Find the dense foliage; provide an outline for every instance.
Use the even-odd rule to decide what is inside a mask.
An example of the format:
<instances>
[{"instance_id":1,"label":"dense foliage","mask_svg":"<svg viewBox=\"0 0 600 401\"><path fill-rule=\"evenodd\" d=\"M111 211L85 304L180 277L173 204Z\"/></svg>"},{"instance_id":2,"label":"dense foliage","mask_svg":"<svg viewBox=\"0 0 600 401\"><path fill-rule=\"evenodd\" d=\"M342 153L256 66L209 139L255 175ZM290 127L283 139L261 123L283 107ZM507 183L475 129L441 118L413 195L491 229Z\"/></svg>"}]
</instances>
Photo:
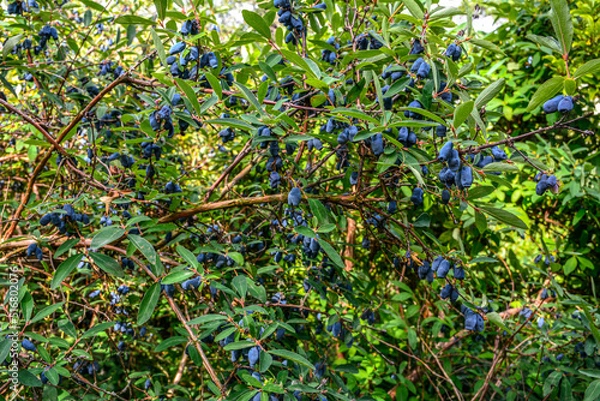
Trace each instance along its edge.
<instances>
[{"instance_id":1,"label":"dense foliage","mask_svg":"<svg viewBox=\"0 0 600 401\"><path fill-rule=\"evenodd\" d=\"M0 395L8 399L55 400L204 399L251 400L549 400L600 399L599 316L595 285L600 257L595 249L600 225L597 125L599 59L598 5L593 1L495 1L483 7L506 22L486 37L470 27L480 8L442 8L430 1L260 1L254 11L243 11L244 27L217 23L225 18L210 0L100 3L15 0L2 4L0 79L0 228L0 260L6 321L1 324L0 359L9 370L0 373ZM466 23L456 26L455 16L466 16Z\"/></svg>"}]
</instances>

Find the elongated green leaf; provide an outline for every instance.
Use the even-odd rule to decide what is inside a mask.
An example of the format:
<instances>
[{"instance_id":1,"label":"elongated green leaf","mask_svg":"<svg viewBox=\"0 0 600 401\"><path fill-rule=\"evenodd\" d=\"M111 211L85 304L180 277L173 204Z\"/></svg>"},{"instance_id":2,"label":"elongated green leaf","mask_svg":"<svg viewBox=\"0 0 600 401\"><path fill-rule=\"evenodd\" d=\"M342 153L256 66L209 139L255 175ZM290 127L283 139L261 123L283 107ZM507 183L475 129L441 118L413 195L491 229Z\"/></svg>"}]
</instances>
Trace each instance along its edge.
<instances>
[{"instance_id":1,"label":"elongated green leaf","mask_svg":"<svg viewBox=\"0 0 600 401\"><path fill-rule=\"evenodd\" d=\"M468 198L470 200L478 199L486 196L494 192L495 191L495 187L489 186L478 186L471 189L469 189Z\"/></svg>"},{"instance_id":2,"label":"elongated green leaf","mask_svg":"<svg viewBox=\"0 0 600 401\"><path fill-rule=\"evenodd\" d=\"M267 115L266 114L258 100L254 94L245 86L240 83L236 82L234 84L240 89L243 95L253 106L260 114L265 115Z\"/></svg>"},{"instance_id":3,"label":"elongated green leaf","mask_svg":"<svg viewBox=\"0 0 600 401\"><path fill-rule=\"evenodd\" d=\"M243 130L250 131L254 129L253 126L241 120L229 118L221 118L217 119L213 119L205 121L209 124L217 124L227 126L234 128L242 129Z\"/></svg>"},{"instance_id":4,"label":"elongated green leaf","mask_svg":"<svg viewBox=\"0 0 600 401\"><path fill-rule=\"evenodd\" d=\"M330 113L335 114L340 114L348 118L353 117L351 118L356 118L360 120L371 122L375 124L379 124L379 121L375 118L359 110L351 108L336 108L332 110L331 109Z\"/></svg>"},{"instance_id":5,"label":"elongated green leaf","mask_svg":"<svg viewBox=\"0 0 600 401\"><path fill-rule=\"evenodd\" d=\"M29 371L24 369L20 369L22 370L18 370L18 382L28 387L42 387L43 385L39 378L35 375Z\"/></svg>"},{"instance_id":6,"label":"elongated green leaf","mask_svg":"<svg viewBox=\"0 0 600 401\"><path fill-rule=\"evenodd\" d=\"M128 237L132 243L148 261L150 264L155 265L157 262L157 255L155 250L151 243L145 239L138 235L133 235L129 234Z\"/></svg>"},{"instance_id":7,"label":"elongated green leaf","mask_svg":"<svg viewBox=\"0 0 600 401\"><path fill-rule=\"evenodd\" d=\"M233 286L236 290L239 295L240 295L241 299L245 299L247 292L248 286L247 277L244 275L240 275L233 278L232 283Z\"/></svg>"},{"instance_id":8,"label":"elongated green leaf","mask_svg":"<svg viewBox=\"0 0 600 401\"><path fill-rule=\"evenodd\" d=\"M3 57L6 57L12 50L20 41L22 39L23 35L19 34L20 35L16 35L9 38L4 42L4 46L2 52Z\"/></svg>"},{"instance_id":9,"label":"elongated green leaf","mask_svg":"<svg viewBox=\"0 0 600 401\"><path fill-rule=\"evenodd\" d=\"M164 277L161 281L162 284L173 284L182 282L191 277L195 275L195 272L190 270L182 270L178 271L175 271L171 273Z\"/></svg>"},{"instance_id":10,"label":"elongated green leaf","mask_svg":"<svg viewBox=\"0 0 600 401\"><path fill-rule=\"evenodd\" d=\"M480 93L476 100L474 105L477 110L484 106L496 96L503 88L505 83L505 79L500 79L490 85Z\"/></svg>"},{"instance_id":11,"label":"elongated green leaf","mask_svg":"<svg viewBox=\"0 0 600 401\"><path fill-rule=\"evenodd\" d=\"M219 100L222 100L223 95L222 94L222 89L221 84L218 78L213 75L212 73L208 72L204 74L206 78L211 86L214 92L217 96Z\"/></svg>"},{"instance_id":12,"label":"elongated green leaf","mask_svg":"<svg viewBox=\"0 0 600 401\"><path fill-rule=\"evenodd\" d=\"M586 75L592 75L597 74L600 70L600 59L595 59L587 62L577 69L573 76L576 79L580 78Z\"/></svg>"},{"instance_id":13,"label":"elongated green leaf","mask_svg":"<svg viewBox=\"0 0 600 401\"><path fill-rule=\"evenodd\" d=\"M155 309L159 299L161 291L160 283L155 283L147 290L140 304L140 308L138 313L138 317L137 321L138 325L141 325L148 321Z\"/></svg>"},{"instance_id":14,"label":"elongated green leaf","mask_svg":"<svg viewBox=\"0 0 600 401\"><path fill-rule=\"evenodd\" d=\"M160 59L163 66L167 66L165 49L164 48L162 41L154 29L150 29L152 38L154 43L154 46Z\"/></svg>"},{"instance_id":15,"label":"elongated green leaf","mask_svg":"<svg viewBox=\"0 0 600 401\"><path fill-rule=\"evenodd\" d=\"M197 268L199 264L196 257L192 252L180 245L179 244L176 248L177 252L185 261L189 265L194 268Z\"/></svg>"},{"instance_id":16,"label":"elongated green leaf","mask_svg":"<svg viewBox=\"0 0 600 401\"><path fill-rule=\"evenodd\" d=\"M249 10L243 10L242 13L245 22L261 35L268 39L272 38L271 37L271 32L269 27L261 15Z\"/></svg>"},{"instance_id":17,"label":"elongated green leaf","mask_svg":"<svg viewBox=\"0 0 600 401\"><path fill-rule=\"evenodd\" d=\"M526 110L531 111L543 103L551 98L559 92L564 86L564 77L553 77L548 80L538 87L538 88L532 97Z\"/></svg>"},{"instance_id":18,"label":"elongated green leaf","mask_svg":"<svg viewBox=\"0 0 600 401\"><path fill-rule=\"evenodd\" d=\"M72 238L62 243L59 247L54 254L54 258L58 258L72 248L81 241L77 238Z\"/></svg>"},{"instance_id":19,"label":"elongated green leaf","mask_svg":"<svg viewBox=\"0 0 600 401\"><path fill-rule=\"evenodd\" d=\"M125 25L155 25L156 23L155 21L135 15L123 15L118 17L117 17L114 22L118 24Z\"/></svg>"},{"instance_id":20,"label":"elongated green leaf","mask_svg":"<svg viewBox=\"0 0 600 401\"><path fill-rule=\"evenodd\" d=\"M121 267L118 262L116 262L113 258L100 253L90 252L89 255L92 259L95 264L102 270L111 275L118 277L123 277L123 271Z\"/></svg>"},{"instance_id":21,"label":"elongated green leaf","mask_svg":"<svg viewBox=\"0 0 600 401\"><path fill-rule=\"evenodd\" d=\"M589 384L586 390L584 398L584 401L597 401L600 397L600 380L595 380Z\"/></svg>"},{"instance_id":22,"label":"elongated green leaf","mask_svg":"<svg viewBox=\"0 0 600 401\"><path fill-rule=\"evenodd\" d=\"M99 11L103 13L106 12L106 11L105 7L96 2L95 2L91 0L80 0L83 4L97 11Z\"/></svg>"},{"instance_id":23,"label":"elongated green leaf","mask_svg":"<svg viewBox=\"0 0 600 401\"><path fill-rule=\"evenodd\" d=\"M530 40L540 45L540 46L544 46L549 48L554 51L560 54L562 53L560 45L555 38L547 36L541 36L532 34L528 34L527 37Z\"/></svg>"},{"instance_id":24,"label":"elongated green leaf","mask_svg":"<svg viewBox=\"0 0 600 401\"><path fill-rule=\"evenodd\" d=\"M166 339L161 342L154 350L154 352L161 352L167 349L183 343L185 343L189 340L185 337L181 336L175 336Z\"/></svg>"},{"instance_id":25,"label":"elongated green leaf","mask_svg":"<svg viewBox=\"0 0 600 401\"><path fill-rule=\"evenodd\" d=\"M187 99L191 105L195 112L198 117L201 115L201 107L196 94L191 86L184 80L177 78L175 78L177 85L184 93Z\"/></svg>"},{"instance_id":26,"label":"elongated green leaf","mask_svg":"<svg viewBox=\"0 0 600 401\"><path fill-rule=\"evenodd\" d=\"M315 368L312 363L302 356L296 353L287 350L281 349L276 349L274 350L269 350L268 353L272 354L297 363L304 366L314 370Z\"/></svg>"},{"instance_id":27,"label":"elongated green leaf","mask_svg":"<svg viewBox=\"0 0 600 401\"><path fill-rule=\"evenodd\" d=\"M417 1L413 0L404 0L403 3L410 13L412 15L416 18L420 20L422 20L424 16L424 13L421 7Z\"/></svg>"},{"instance_id":28,"label":"elongated green leaf","mask_svg":"<svg viewBox=\"0 0 600 401\"><path fill-rule=\"evenodd\" d=\"M461 124L465 122L473 109L474 105L474 101L469 101L462 103L455 108L453 121L453 125L455 128L460 126Z\"/></svg>"},{"instance_id":29,"label":"elongated green leaf","mask_svg":"<svg viewBox=\"0 0 600 401\"><path fill-rule=\"evenodd\" d=\"M112 322L106 322L98 324L97 324L85 332L81 337L81 339L89 338L94 336L113 327L114 323Z\"/></svg>"},{"instance_id":30,"label":"elongated green leaf","mask_svg":"<svg viewBox=\"0 0 600 401\"><path fill-rule=\"evenodd\" d=\"M317 76L309 66L305 59L304 59L294 52L290 51L286 49L281 49L281 52L285 58L305 72L308 75L313 78L319 79L320 77Z\"/></svg>"},{"instance_id":31,"label":"elongated green leaf","mask_svg":"<svg viewBox=\"0 0 600 401\"><path fill-rule=\"evenodd\" d=\"M550 0L552 10L550 16L551 22L556 35L561 45L563 55L568 55L571 47L573 34L573 28L572 21L567 0Z\"/></svg>"},{"instance_id":32,"label":"elongated green leaf","mask_svg":"<svg viewBox=\"0 0 600 401\"><path fill-rule=\"evenodd\" d=\"M484 172L497 172L514 171L518 171L519 169L516 165L512 164L505 163L499 162L494 162L485 166L483 169Z\"/></svg>"},{"instance_id":33,"label":"elongated green leaf","mask_svg":"<svg viewBox=\"0 0 600 401\"><path fill-rule=\"evenodd\" d=\"M62 308L64 304L64 302L59 302L61 303L54 304L46 307L41 310L32 318L30 322L31 324L41 320L50 315L56 311Z\"/></svg>"},{"instance_id":34,"label":"elongated green leaf","mask_svg":"<svg viewBox=\"0 0 600 401\"><path fill-rule=\"evenodd\" d=\"M91 242L90 247L93 249L98 249L105 245L109 244L124 236L125 230L119 227L115 226L109 226L96 232Z\"/></svg>"},{"instance_id":35,"label":"elongated green leaf","mask_svg":"<svg viewBox=\"0 0 600 401\"><path fill-rule=\"evenodd\" d=\"M325 252L331 261L337 265L339 267L344 268L345 266L343 261L338 252L326 241L322 239L318 239L318 241L321 247Z\"/></svg>"},{"instance_id":36,"label":"elongated green leaf","mask_svg":"<svg viewBox=\"0 0 600 401\"><path fill-rule=\"evenodd\" d=\"M452 7L441 7L431 13L430 18L433 21L439 19L451 17L464 14L464 12L458 8Z\"/></svg>"},{"instance_id":37,"label":"elongated green leaf","mask_svg":"<svg viewBox=\"0 0 600 401\"><path fill-rule=\"evenodd\" d=\"M256 345L254 342L248 341L239 341L227 344L224 348L225 351L230 351L243 349L252 347Z\"/></svg>"},{"instance_id":38,"label":"elongated green leaf","mask_svg":"<svg viewBox=\"0 0 600 401\"><path fill-rule=\"evenodd\" d=\"M188 325L199 325L211 322L227 320L229 318L225 315L215 314L207 314L193 319L188 322Z\"/></svg>"},{"instance_id":39,"label":"elongated green leaf","mask_svg":"<svg viewBox=\"0 0 600 401\"><path fill-rule=\"evenodd\" d=\"M485 40L477 39L470 39L469 43L487 50L489 50L495 53L504 54L504 52L500 47L493 43Z\"/></svg>"},{"instance_id":40,"label":"elongated green leaf","mask_svg":"<svg viewBox=\"0 0 600 401\"><path fill-rule=\"evenodd\" d=\"M159 19L164 20L166 15L166 11L168 6L168 0L154 0L154 2L158 16Z\"/></svg>"},{"instance_id":41,"label":"elongated green leaf","mask_svg":"<svg viewBox=\"0 0 600 401\"><path fill-rule=\"evenodd\" d=\"M600 331L597 327L595 323L593 315L592 315L588 309L588 307L584 305L582 309L588 320L590 329L595 340L596 340L596 344L600 344Z\"/></svg>"},{"instance_id":42,"label":"elongated green leaf","mask_svg":"<svg viewBox=\"0 0 600 401\"><path fill-rule=\"evenodd\" d=\"M526 229L529 227L521 219L514 214L510 212L503 209L499 209L490 207L483 207L482 205L481 209L486 213L490 215L496 219L502 222L513 226L519 228Z\"/></svg>"},{"instance_id":43,"label":"elongated green leaf","mask_svg":"<svg viewBox=\"0 0 600 401\"><path fill-rule=\"evenodd\" d=\"M51 283L51 289L55 289L59 287L62 282L77 266L83 257L82 253L72 256L60 264L55 273Z\"/></svg>"},{"instance_id":44,"label":"elongated green leaf","mask_svg":"<svg viewBox=\"0 0 600 401\"><path fill-rule=\"evenodd\" d=\"M317 218L319 225L323 225L329 221L329 213L323 204L318 200L309 198L308 200L309 206L313 215Z\"/></svg>"}]
</instances>

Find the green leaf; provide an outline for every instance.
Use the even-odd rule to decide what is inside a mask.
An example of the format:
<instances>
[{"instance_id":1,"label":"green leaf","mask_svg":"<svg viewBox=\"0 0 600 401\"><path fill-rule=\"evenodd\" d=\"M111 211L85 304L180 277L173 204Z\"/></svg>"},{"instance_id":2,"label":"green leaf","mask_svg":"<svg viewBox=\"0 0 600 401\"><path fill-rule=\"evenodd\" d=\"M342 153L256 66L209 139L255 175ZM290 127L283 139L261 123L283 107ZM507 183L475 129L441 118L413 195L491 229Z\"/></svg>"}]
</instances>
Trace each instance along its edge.
<instances>
[{"instance_id":1,"label":"green leaf","mask_svg":"<svg viewBox=\"0 0 600 401\"><path fill-rule=\"evenodd\" d=\"M307 359L296 353L287 350L281 349L276 349L274 350L269 350L268 353L277 356L287 359L309 368L310 369L314 370L315 368Z\"/></svg>"},{"instance_id":2,"label":"green leaf","mask_svg":"<svg viewBox=\"0 0 600 401\"><path fill-rule=\"evenodd\" d=\"M105 322L103 323L97 324L88 330L81 336L81 340L88 338L93 337L98 334L107 330L114 326L114 322Z\"/></svg>"},{"instance_id":3,"label":"green leaf","mask_svg":"<svg viewBox=\"0 0 600 401\"><path fill-rule=\"evenodd\" d=\"M223 321L228 319L229 318L225 315L215 314L206 314L208 315L203 315L193 319L188 322L188 325L200 325L211 322L219 321Z\"/></svg>"},{"instance_id":4,"label":"green leaf","mask_svg":"<svg viewBox=\"0 0 600 401\"><path fill-rule=\"evenodd\" d=\"M253 106L261 115L266 115L266 114L258 100L254 94L245 86L240 83L236 82L233 83L241 90L243 95Z\"/></svg>"},{"instance_id":5,"label":"green leaf","mask_svg":"<svg viewBox=\"0 0 600 401\"><path fill-rule=\"evenodd\" d=\"M115 226L109 226L96 232L91 242L90 247L93 249L98 249L105 245L109 244L124 236L125 230L119 227Z\"/></svg>"},{"instance_id":6,"label":"green leaf","mask_svg":"<svg viewBox=\"0 0 600 401\"><path fill-rule=\"evenodd\" d=\"M474 108L477 110L486 105L502 90L505 84L505 79L499 79L499 80L490 85L486 88L480 93L475 101Z\"/></svg>"},{"instance_id":7,"label":"green leaf","mask_svg":"<svg viewBox=\"0 0 600 401\"><path fill-rule=\"evenodd\" d=\"M481 169L485 172L499 172L514 171L518 171L519 169L517 165L500 162L493 162L483 167L485 168Z\"/></svg>"},{"instance_id":8,"label":"green leaf","mask_svg":"<svg viewBox=\"0 0 600 401\"><path fill-rule=\"evenodd\" d=\"M158 353L163 351L174 346L184 343L185 343L189 340L185 337L181 336L176 336L165 339L154 349L154 352Z\"/></svg>"},{"instance_id":9,"label":"green leaf","mask_svg":"<svg viewBox=\"0 0 600 401\"><path fill-rule=\"evenodd\" d=\"M190 104L194 110L196 114L196 116L200 117L202 113L201 112L201 107L196 94L191 86L184 80L175 77L175 81L178 87L185 93L186 99Z\"/></svg>"},{"instance_id":10,"label":"green leaf","mask_svg":"<svg viewBox=\"0 0 600 401\"><path fill-rule=\"evenodd\" d=\"M107 256L103 254L93 252L89 252L89 255L97 266L102 270L108 274L118 277L123 277L124 275L123 271L119 263L115 261L112 257Z\"/></svg>"},{"instance_id":11,"label":"green leaf","mask_svg":"<svg viewBox=\"0 0 600 401\"><path fill-rule=\"evenodd\" d=\"M583 305L582 308L588 320L590 329L595 340L596 340L596 344L600 344L600 330L596 327L594 318L586 305Z\"/></svg>"},{"instance_id":12,"label":"green leaf","mask_svg":"<svg viewBox=\"0 0 600 401\"><path fill-rule=\"evenodd\" d=\"M33 317L29 323L32 324L43 319L58 310L62 308L64 304L64 302L59 302L61 303L54 304L46 307L41 310Z\"/></svg>"},{"instance_id":13,"label":"green leaf","mask_svg":"<svg viewBox=\"0 0 600 401\"><path fill-rule=\"evenodd\" d=\"M166 15L166 11L168 6L168 0L154 0L155 7L157 12L158 16L159 19L164 20Z\"/></svg>"},{"instance_id":14,"label":"green leaf","mask_svg":"<svg viewBox=\"0 0 600 401\"><path fill-rule=\"evenodd\" d=\"M576 70L573 76L573 78L577 79L582 77L586 75L591 75L595 74L600 71L600 59L595 59L587 62L580 67Z\"/></svg>"},{"instance_id":15,"label":"green leaf","mask_svg":"<svg viewBox=\"0 0 600 401\"><path fill-rule=\"evenodd\" d=\"M5 59L6 57L18 43L19 43L23 36L22 34L21 34L10 37L4 43L2 53L2 54Z\"/></svg>"},{"instance_id":16,"label":"green leaf","mask_svg":"<svg viewBox=\"0 0 600 401\"><path fill-rule=\"evenodd\" d=\"M261 15L249 10L243 10L242 13L245 22L250 26L258 33L265 38L270 39L271 37L271 32L269 27Z\"/></svg>"},{"instance_id":17,"label":"green leaf","mask_svg":"<svg viewBox=\"0 0 600 401\"><path fill-rule=\"evenodd\" d=\"M54 258L57 258L65 253L79 243L79 239L77 238L73 238L68 240L61 244L54 254Z\"/></svg>"},{"instance_id":18,"label":"green leaf","mask_svg":"<svg viewBox=\"0 0 600 401\"><path fill-rule=\"evenodd\" d=\"M507 210L481 206L480 208L486 213L493 217L499 221L518 228L526 229L529 227L521 219L512 213Z\"/></svg>"},{"instance_id":19,"label":"green leaf","mask_svg":"<svg viewBox=\"0 0 600 401\"><path fill-rule=\"evenodd\" d=\"M240 341L234 342L227 344L224 348L225 351L230 351L243 349L252 347L256 345L253 341L247 341L243 340L245 341Z\"/></svg>"},{"instance_id":20,"label":"green leaf","mask_svg":"<svg viewBox=\"0 0 600 401\"><path fill-rule=\"evenodd\" d=\"M556 35L561 45L563 55L568 55L571 47L573 34L573 27L571 17L567 0L550 0L552 10L550 14L550 20Z\"/></svg>"},{"instance_id":21,"label":"green leaf","mask_svg":"<svg viewBox=\"0 0 600 401\"><path fill-rule=\"evenodd\" d=\"M559 92L564 86L564 77L553 77L548 80L538 87L538 88L532 97L526 110L529 112L533 110L543 103L551 98Z\"/></svg>"},{"instance_id":22,"label":"green leaf","mask_svg":"<svg viewBox=\"0 0 600 401\"><path fill-rule=\"evenodd\" d=\"M83 257L81 253L70 257L60 264L55 273L51 283L51 289L57 289L63 281L77 266Z\"/></svg>"},{"instance_id":23,"label":"green leaf","mask_svg":"<svg viewBox=\"0 0 600 401\"><path fill-rule=\"evenodd\" d=\"M329 222L329 213L323 204L318 200L309 198L308 200L309 206L313 215L317 218L318 224L321 225L325 224Z\"/></svg>"},{"instance_id":24,"label":"green leaf","mask_svg":"<svg viewBox=\"0 0 600 401\"><path fill-rule=\"evenodd\" d=\"M266 372L272 364L273 360L272 356L267 352L261 352L259 358L259 371L262 373Z\"/></svg>"},{"instance_id":25,"label":"green leaf","mask_svg":"<svg viewBox=\"0 0 600 401\"><path fill-rule=\"evenodd\" d=\"M557 387L558 387L560 381L563 376L563 373L559 371L555 371L550 373L544 382L543 389L543 393L544 397L546 397L553 392L553 390Z\"/></svg>"},{"instance_id":26,"label":"green leaf","mask_svg":"<svg viewBox=\"0 0 600 401\"><path fill-rule=\"evenodd\" d=\"M339 267L344 268L345 266L343 261L339 254L329 243L324 240L320 238L317 240L321 247L325 252L331 261Z\"/></svg>"},{"instance_id":27,"label":"green leaf","mask_svg":"<svg viewBox=\"0 0 600 401\"><path fill-rule=\"evenodd\" d=\"M379 124L379 120L359 110L352 108L336 108L330 111L331 114L340 114L347 118L356 118L360 120L371 122L375 124Z\"/></svg>"},{"instance_id":28,"label":"green leaf","mask_svg":"<svg viewBox=\"0 0 600 401\"><path fill-rule=\"evenodd\" d=\"M27 370L19 370L18 373L18 382L28 387L42 387L42 383L40 379L35 375L29 371Z\"/></svg>"},{"instance_id":29,"label":"green leaf","mask_svg":"<svg viewBox=\"0 0 600 401\"><path fill-rule=\"evenodd\" d=\"M166 67L168 65L166 61L166 55L164 47L162 41L154 29L150 28L152 38L154 43L154 46L161 61L162 65Z\"/></svg>"},{"instance_id":30,"label":"green leaf","mask_svg":"<svg viewBox=\"0 0 600 401\"><path fill-rule=\"evenodd\" d=\"M453 7L440 7L433 11L430 15L430 20L432 21L444 18L446 18L464 14L464 12L457 8Z\"/></svg>"},{"instance_id":31,"label":"green leaf","mask_svg":"<svg viewBox=\"0 0 600 401\"><path fill-rule=\"evenodd\" d=\"M586 390L584 398L584 401L597 401L600 397L600 380L595 380L589 384Z\"/></svg>"},{"instance_id":32,"label":"green leaf","mask_svg":"<svg viewBox=\"0 0 600 401\"><path fill-rule=\"evenodd\" d=\"M466 121L474 106L474 101L468 101L463 103L462 103L455 108L454 112L453 125L455 128L459 126Z\"/></svg>"},{"instance_id":33,"label":"green leaf","mask_svg":"<svg viewBox=\"0 0 600 401\"><path fill-rule=\"evenodd\" d=\"M307 61L294 52L290 51L286 49L281 49L281 52L284 57L293 64L300 68L304 72L309 76L316 79L320 79L319 78L308 65Z\"/></svg>"},{"instance_id":34,"label":"green leaf","mask_svg":"<svg viewBox=\"0 0 600 401\"><path fill-rule=\"evenodd\" d=\"M155 21L135 15L123 15L118 17L117 17L114 22L115 23L123 25L155 25L156 23Z\"/></svg>"},{"instance_id":35,"label":"green leaf","mask_svg":"<svg viewBox=\"0 0 600 401\"><path fill-rule=\"evenodd\" d=\"M222 98L223 97L221 84L218 78L211 73L209 72L205 72L205 76L214 92L220 101Z\"/></svg>"},{"instance_id":36,"label":"green leaf","mask_svg":"<svg viewBox=\"0 0 600 401\"><path fill-rule=\"evenodd\" d=\"M179 283L197 274L193 271L189 270L178 270L180 271L175 271L169 274L163 278L161 279L161 283L166 285L168 284L172 284Z\"/></svg>"},{"instance_id":37,"label":"green leaf","mask_svg":"<svg viewBox=\"0 0 600 401\"><path fill-rule=\"evenodd\" d=\"M142 237L138 235L133 235L131 234L127 236L131 242L140 252L148 261L151 265L155 265L157 262L157 255L155 250L151 243Z\"/></svg>"},{"instance_id":38,"label":"green leaf","mask_svg":"<svg viewBox=\"0 0 600 401\"><path fill-rule=\"evenodd\" d=\"M103 13L107 11L104 6L103 6L98 3L91 0L81 0L81 3L97 11L99 11Z\"/></svg>"},{"instance_id":39,"label":"green leaf","mask_svg":"<svg viewBox=\"0 0 600 401\"><path fill-rule=\"evenodd\" d=\"M565 263L563 267L563 270L565 275L569 275L571 273L576 269L577 265L577 259L575 256L571 256Z\"/></svg>"},{"instance_id":40,"label":"green leaf","mask_svg":"<svg viewBox=\"0 0 600 401\"><path fill-rule=\"evenodd\" d=\"M403 3L410 13L412 15L416 18L420 20L424 19L424 13L420 5L417 1L413 0L404 0Z\"/></svg>"},{"instance_id":41,"label":"green leaf","mask_svg":"<svg viewBox=\"0 0 600 401\"><path fill-rule=\"evenodd\" d=\"M236 290L239 295L240 295L241 299L245 299L247 292L248 287L247 278L245 275L240 275L233 278L232 283L233 286Z\"/></svg>"},{"instance_id":42,"label":"green leaf","mask_svg":"<svg viewBox=\"0 0 600 401\"><path fill-rule=\"evenodd\" d=\"M560 388L560 395L559 399L562 401L574 401L572 391L571 385L568 379L565 378L565 379L561 381Z\"/></svg>"},{"instance_id":43,"label":"green leaf","mask_svg":"<svg viewBox=\"0 0 600 401\"><path fill-rule=\"evenodd\" d=\"M186 248L180 245L179 244L176 248L177 252L184 260L189 265L194 268L197 268L199 264L195 255L190 251Z\"/></svg>"},{"instance_id":44,"label":"green leaf","mask_svg":"<svg viewBox=\"0 0 600 401\"><path fill-rule=\"evenodd\" d=\"M227 126L240 129L247 131L255 130L253 126L241 120L229 118L219 118L215 119L207 120L206 123L210 124L214 124Z\"/></svg>"},{"instance_id":45,"label":"green leaf","mask_svg":"<svg viewBox=\"0 0 600 401\"><path fill-rule=\"evenodd\" d=\"M161 291L161 287L160 283L155 283L147 290L142 299L140 305L137 322L139 326L148 321L152 315L157 304L160 296Z\"/></svg>"},{"instance_id":46,"label":"green leaf","mask_svg":"<svg viewBox=\"0 0 600 401\"><path fill-rule=\"evenodd\" d=\"M489 186L478 186L471 189L469 189L468 195L468 199L471 200L478 199L486 196L494 192L495 191L495 187Z\"/></svg>"},{"instance_id":47,"label":"green leaf","mask_svg":"<svg viewBox=\"0 0 600 401\"><path fill-rule=\"evenodd\" d=\"M470 43L477 46L495 53L501 54L505 54L503 50L498 46L491 42L485 40L477 39L470 39L469 42Z\"/></svg>"},{"instance_id":48,"label":"green leaf","mask_svg":"<svg viewBox=\"0 0 600 401\"><path fill-rule=\"evenodd\" d=\"M552 37L546 36L540 36L532 34L528 34L527 37L530 40L538 44L538 45L547 47L556 52L560 54L562 53L560 46L556 39Z\"/></svg>"}]
</instances>

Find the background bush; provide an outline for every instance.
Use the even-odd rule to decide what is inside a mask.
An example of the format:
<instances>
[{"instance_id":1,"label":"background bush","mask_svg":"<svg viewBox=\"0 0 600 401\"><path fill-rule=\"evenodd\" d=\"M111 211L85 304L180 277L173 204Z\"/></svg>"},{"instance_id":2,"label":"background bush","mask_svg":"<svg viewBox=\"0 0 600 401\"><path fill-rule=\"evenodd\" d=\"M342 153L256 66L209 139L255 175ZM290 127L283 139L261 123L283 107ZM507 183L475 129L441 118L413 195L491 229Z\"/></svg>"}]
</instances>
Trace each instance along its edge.
<instances>
[{"instance_id":1,"label":"background bush","mask_svg":"<svg viewBox=\"0 0 600 401\"><path fill-rule=\"evenodd\" d=\"M19 385L0 384L0 395L36 400L77 399L380 400L600 399L596 291L599 194L597 125L598 89L598 5L593 2L489 2L482 9L506 22L488 36L470 28L481 8L441 8L431 2L311 2L263 1L243 13L244 27L217 23L230 17L210 2L85 2L11 2L3 4L0 115L1 232L0 265L19 269ZM575 96L571 113L543 113L542 104L560 93ZM541 192L537 173L556 177L558 185ZM0 358L9 366L11 339L0 341ZM3 277L5 314L9 315L9 274ZM463 179L440 181L450 168ZM457 26L452 17L466 14L467 23ZM13 334L6 318L1 334ZM444 156L450 140L457 153Z\"/></svg>"}]
</instances>

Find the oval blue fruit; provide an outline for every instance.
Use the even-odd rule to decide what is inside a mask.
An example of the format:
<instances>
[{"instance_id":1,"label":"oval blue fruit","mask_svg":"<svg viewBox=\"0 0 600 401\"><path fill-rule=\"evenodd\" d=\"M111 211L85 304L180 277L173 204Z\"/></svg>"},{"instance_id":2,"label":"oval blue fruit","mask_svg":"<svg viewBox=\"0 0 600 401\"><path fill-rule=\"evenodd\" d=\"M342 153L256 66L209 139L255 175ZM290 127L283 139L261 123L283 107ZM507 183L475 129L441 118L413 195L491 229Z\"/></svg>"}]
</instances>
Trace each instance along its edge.
<instances>
[{"instance_id":1,"label":"oval blue fruit","mask_svg":"<svg viewBox=\"0 0 600 401\"><path fill-rule=\"evenodd\" d=\"M288 197L288 204L292 206L298 206L300 203L302 195L301 192L300 188L296 187L295 187L289 192Z\"/></svg>"},{"instance_id":2,"label":"oval blue fruit","mask_svg":"<svg viewBox=\"0 0 600 401\"><path fill-rule=\"evenodd\" d=\"M543 109L545 113L552 113L557 111L558 110L558 106L559 102L565 97L562 95L558 95L553 98L547 101L543 104Z\"/></svg>"},{"instance_id":3,"label":"oval blue fruit","mask_svg":"<svg viewBox=\"0 0 600 401\"><path fill-rule=\"evenodd\" d=\"M181 52L185 49L186 45L185 42L177 42L170 48L169 53L171 55L177 54Z\"/></svg>"}]
</instances>

